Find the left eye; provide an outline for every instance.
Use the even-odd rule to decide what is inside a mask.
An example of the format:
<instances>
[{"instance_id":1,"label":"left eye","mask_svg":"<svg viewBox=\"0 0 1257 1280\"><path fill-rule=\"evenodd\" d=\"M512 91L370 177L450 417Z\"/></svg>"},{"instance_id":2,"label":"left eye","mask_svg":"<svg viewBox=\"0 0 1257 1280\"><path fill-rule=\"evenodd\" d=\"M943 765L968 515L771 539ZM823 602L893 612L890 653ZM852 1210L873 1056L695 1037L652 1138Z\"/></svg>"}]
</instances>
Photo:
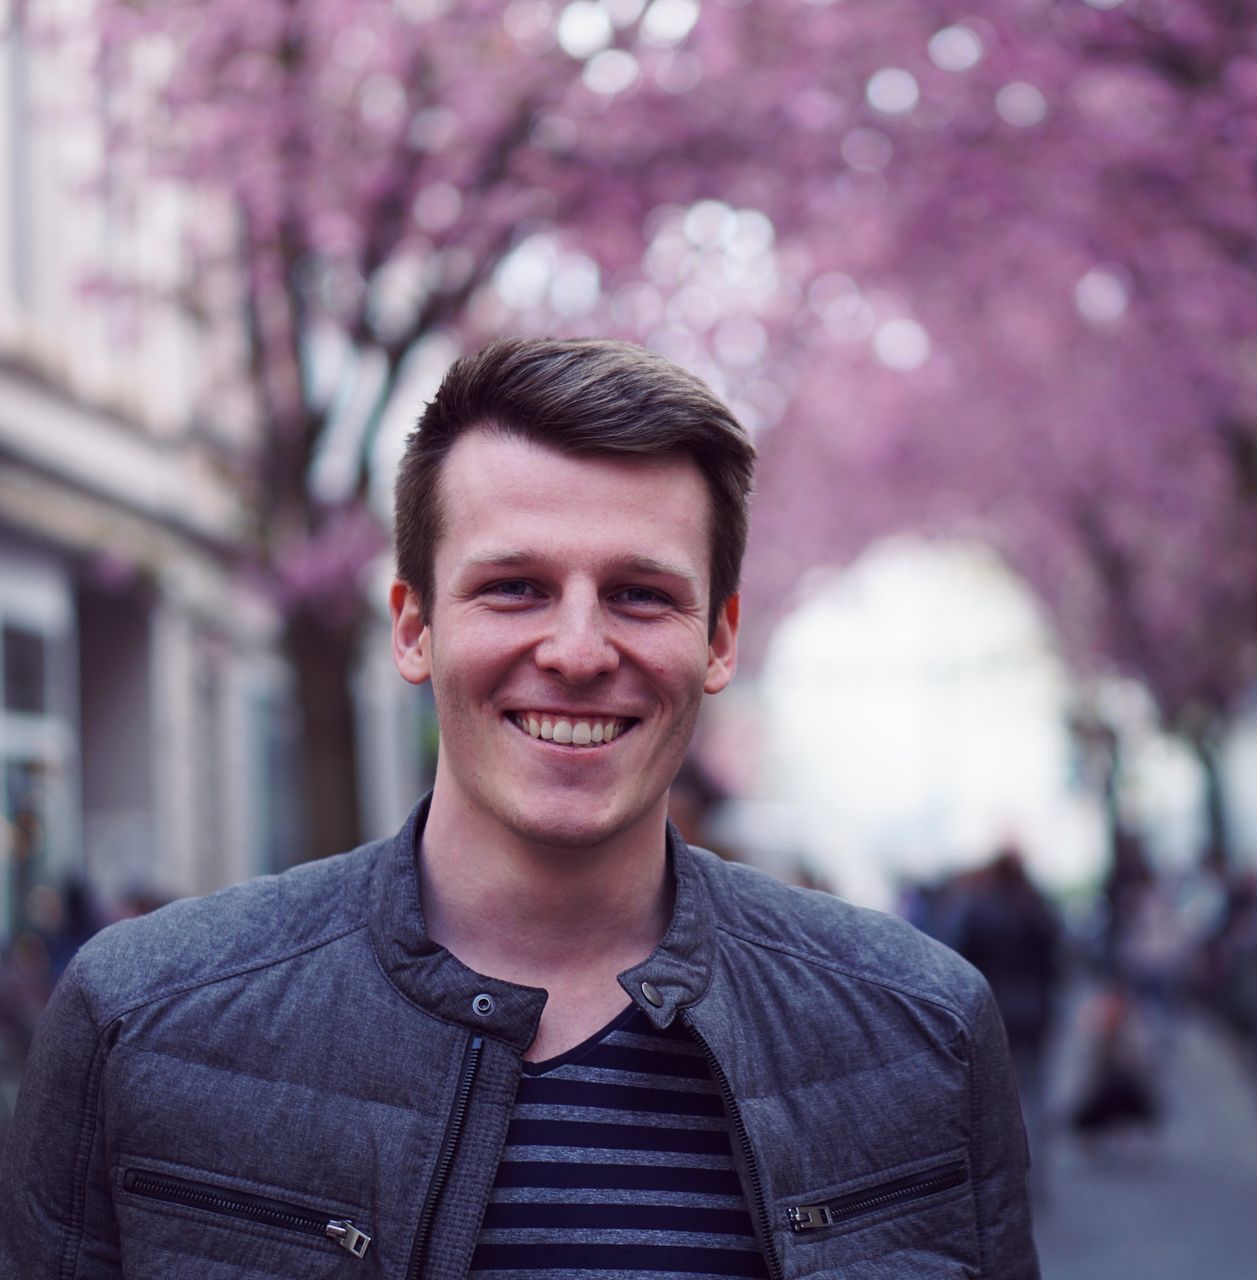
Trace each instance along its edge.
<instances>
[{"instance_id":1,"label":"left eye","mask_svg":"<svg viewBox=\"0 0 1257 1280\"><path fill-rule=\"evenodd\" d=\"M668 599L661 593L653 589L641 587L628 587L617 592L614 598L623 604L639 607L664 607L669 603Z\"/></svg>"}]
</instances>

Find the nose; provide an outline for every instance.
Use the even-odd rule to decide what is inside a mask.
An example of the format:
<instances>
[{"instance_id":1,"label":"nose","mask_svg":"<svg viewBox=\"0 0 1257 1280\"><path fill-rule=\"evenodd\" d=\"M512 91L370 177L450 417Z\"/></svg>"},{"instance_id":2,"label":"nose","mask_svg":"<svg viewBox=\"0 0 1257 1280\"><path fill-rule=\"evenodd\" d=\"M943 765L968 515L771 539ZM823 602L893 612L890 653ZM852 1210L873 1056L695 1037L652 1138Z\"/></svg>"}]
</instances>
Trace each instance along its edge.
<instances>
[{"instance_id":1,"label":"nose","mask_svg":"<svg viewBox=\"0 0 1257 1280\"><path fill-rule=\"evenodd\" d=\"M609 633L607 619L597 592L567 593L557 607L548 611L548 629L534 651L538 666L574 685L583 685L614 671L619 666L619 653Z\"/></svg>"}]
</instances>

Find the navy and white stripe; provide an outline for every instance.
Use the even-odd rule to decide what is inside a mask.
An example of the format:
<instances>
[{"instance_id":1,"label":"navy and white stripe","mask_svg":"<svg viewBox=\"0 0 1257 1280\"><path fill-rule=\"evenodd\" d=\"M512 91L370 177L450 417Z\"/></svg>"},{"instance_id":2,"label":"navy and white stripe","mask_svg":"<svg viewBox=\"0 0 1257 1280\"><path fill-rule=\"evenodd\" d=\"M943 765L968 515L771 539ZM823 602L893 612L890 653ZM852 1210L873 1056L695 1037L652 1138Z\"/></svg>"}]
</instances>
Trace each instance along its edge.
<instances>
[{"instance_id":1,"label":"navy and white stripe","mask_svg":"<svg viewBox=\"0 0 1257 1280\"><path fill-rule=\"evenodd\" d=\"M593 1276L607 1280L648 1275L680 1278L767 1277L734 1163L728 1126L717 1087L696 1045L679 1024L659 1033L640 1010L631 1006L605 1029L567 1053L543 1063L525 1064L503 1154L472 1262L471 1274L479 1280Z\"/></svg>"}]
</instances>

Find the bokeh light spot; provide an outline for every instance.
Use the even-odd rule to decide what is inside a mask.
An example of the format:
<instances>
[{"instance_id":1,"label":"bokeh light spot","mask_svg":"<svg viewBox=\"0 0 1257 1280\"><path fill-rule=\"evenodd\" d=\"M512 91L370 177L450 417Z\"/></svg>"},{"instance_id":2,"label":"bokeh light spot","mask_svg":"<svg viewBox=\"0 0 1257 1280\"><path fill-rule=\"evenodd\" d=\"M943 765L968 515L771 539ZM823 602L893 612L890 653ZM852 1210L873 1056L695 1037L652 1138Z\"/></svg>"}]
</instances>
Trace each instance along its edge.
<instances>
[{"instance_id":1,"label":"bokeh light spot","mask_svg":"<svg viewBox=\"0 0 1257 1280\"><path fill-rule=\"evenodd\" d=\"M597 265L589 258L580 254L569 254L561 259L554 270L549 289L549 301L552 308L560 315L570 317L586 313L594 307L600 296L600 274Z\"/></svg>"},{"instance_id":2,"label":"bokeh light spot","mask_svg":"<svg viewBox=\"0 0 1257 1280\"><path fill-rule=\"evenodd\" d=\"M874 351L879 361L888 368L900 371L911 371L923 365L930 356L931 344L928 332L912 318L901 317L886 321L877 327L873 340Z\"/></svg>"},{"instance_id":3,"label":"bokeh light spot","mask_svg":"<svg viewBox=\"0 0 1257 1280\"><path fill-rule=\"evenodd\" d=\"M836 296L824 303L820 310L821 316L827 333L836 341L850 343L864 340L873 332L875 320L873 308L858 291Z\"/></svg>"},{"instance_id":4,"label":"bokeh light spot","mask_svg":"<svg viewBox=\"0 0 1257 1280\"><path fill-rule=\"evenodd\" d=\"M884 169L891 159L893 147L889 138L879 130L861 127L850 130L843 139L840 149L843 158L851 168L863 171L876 172Z\"/></svg>"},{"instance_id":5,"label":"bokeh light spot","mask_svg":"<svg viewBox=\"0 0 1257 1280\"><path fill-rule=\"evenodd\" d=\"M909 72L901 68L890 67L879 70L869 80L866 87L866 98L873 108L885 114L904 114L911 111L917 104L920 94L916 78Z\"/></svg>"},{"instance_id":6,"label":"bokeh light spot","mask_svg":"<svg viewBox=\"0 0 1257 1280\"><path fill-rule=\"evenodd\" d=\"M514 0L504 11L502 20L504 28L523 50L530 53L540 53L552 48L555 38L555 23L553 7L545 0Z\"/></svg>"},{"instance_id":7,"label":"bokeh light spot","mask_svg":"<svg viewBox=\"0 0 1257 1280\"><path fill-rule=\"evenodd\" d=\"M642 18L641 30L643 39L652 44L666 46L679 44L689 35L699 16L699 5L696 0L654 0Z\"/></svg>"},{"instance_id":8,"label":"bokeh light spot","mask_svg":"<svg viewBox=\"0 0 1257 1280\"><path fill-rule=\"evenodd\" d=\"M494 274L495 290L507 305L519 310L538 307L546 297L552 280L555 256L554 246L548 238L535 236L520 245L500 263Z\"/></svg>"},{"instance_id":9,"label":"bokeh light spot","mask_svg":"<svg viewBox=\"0 0 1257 1280\"><path fill-rule=\"evenodd\" d=\"M645 7L645 0L600 0L601 6L606 12L612 23L617 28L622 28L630 25L640 17Z\"/></svg>"},{"instance_id":10,"label":"bokeh light spot","mask_svg":"<svg viewBox=\"0 0 1257 1280\"><path fill-rule=\"evenodd\" d=\"M584 68L582 79L586 86L594 92L608 96L619 94L633 85L638 78L639 70L636 58L627 51L619 49L607 49L593 56Z\"/></svg>"},{"instance_id":11,"label":"bokeh light spot","mask_svg":"<svg viewBox=\"0 0 1257 1280\"><path fill-rule=\"evenodd\" d=\"M371 76L364 82L361 93L360 108L363 119L369 124L383 128L391 126L401 119L407 108L406 94L401 84L392 76L380 73Z\"/></svg>"},{"instance_id":12,"label":"bokeh light spot","mask_svg":"<svg viewBox=\"0 0 1257 1280\"><path fill-rule=\"evenodd\" d=\"M605 10L592 0L573 0L564 9L560 16L557 28L557 34L560 47L571 57L582 60L607 47L613 38L613 29L611 21Z\"/></svg>"},{"instance_id":13,"label":"bokeh light spot","mask_svg":"<svg viewBox=\"0 0 1257 1280\"><path fill-rule=\"evenodd\" d=\"M983 46L977 34L969 27L962 25L952 25L935 33L928 43L928 54L935 66L950 72L961 72L971 69L979 62L983 54Z\"/></svg>"},{"instance_id":14,"label":"bokeh light spot","mask_svg":"<svg viewBox=\"0 0 1257 1280\"><path fill-rule=\"evenodd\" d=\"M996 109L1001 118L1008 124L1021 128L1028 128L1040 124L1047 115L1047 100L1039 89L1025 81L1014 81L1002 87L996 95Z\"/></svg>"},{"instance_id":15,"label":"bokeh light spot","mask_svg":"<svg viewBox=\"0 0 1257 1280\"><path fill-rule=\"evenodd\" d=\"M697 203L687 210L683 222L684 234L691 244L699 247L718 244L736 230L736 216L729 206L718 200L705 200Z\"/></svg>"},{"instance_id":16,"label":"bokeh light spot","mask_svg":"<svg viewBox=\"0 0 1257 1280\"><path fill-rule=\"evenodd\" d=\"M415 200L413 210L416 222L426 232L442 232L455 224L462 210L462 196L458 189L448 182L435 182L423 188Z\"/></svg>"},{"instance_id":17,"label":"bokeh light spot","mask_svg":"<svg viewBox=\"0 0 1257 1280\"><path fill-rule=\"evenodd\" d=\"M738 212L732 225L726 229L725 246L732 257L744 259L754 258L771 251L775 240L775 229L771 220L759 210L747 209Z\"/></svg>"},{"instance_id":18,"label":"bokeh light spot","mask_svg":"<svg viewBox=\"0 0 1257 1280\"><path fill-rule=\"evenodd\" d=\"M571 149L576 143L579 137L579 129L573 120L566 116L557 114L550 114L541 117L532 128L531 135L532 141L541 149L560 153Z\"/></svg>"},{"instance_id":19,"label":"bokeh light spot","mask_svg":"<svg viewBox=\"0 0 1257 1280\"><path fill-rule=\"evenodd\" d=\"M434 153L442 150L455 140L458 130L458 119L456 114L448 108L440 107L433 107L417 113L411 123L409 131L409 137L414 146L420 150Z\"/></svg>"},{"instance_id":20,"label":"bokeh light spot","mask_svg":"<svg viewBox=\"0 0 1257 1280\"><path fill-rule=\"evenodd\" d=\"M1105 267L1098 267L1090 270L1081 277L1075 286L1074 297L1076 309L1084 319L1097 324L1114 324L1122 318L1129 306L1129 289L1117 270Z\"/></svg>"}]
</instances>

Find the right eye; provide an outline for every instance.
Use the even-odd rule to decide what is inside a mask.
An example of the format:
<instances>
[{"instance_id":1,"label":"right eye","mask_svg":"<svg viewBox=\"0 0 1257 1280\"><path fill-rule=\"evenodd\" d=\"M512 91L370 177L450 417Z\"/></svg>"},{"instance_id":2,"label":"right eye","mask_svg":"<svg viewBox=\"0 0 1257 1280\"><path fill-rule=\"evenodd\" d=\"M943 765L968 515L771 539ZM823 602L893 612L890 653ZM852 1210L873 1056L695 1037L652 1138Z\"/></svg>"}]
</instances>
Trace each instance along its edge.
<instances>
[{"instance_id":1,"label":"right eye","mask_svg":"<svg viewBox=\"0 0 1257 1280\"><path fill-rule=\"evenodd\" d=\"M514 600L523 600L536 593L534 587L524 579L513 579L493 583L483 588L481 594L486 596Z\"/></svg>"}]
</instances>

